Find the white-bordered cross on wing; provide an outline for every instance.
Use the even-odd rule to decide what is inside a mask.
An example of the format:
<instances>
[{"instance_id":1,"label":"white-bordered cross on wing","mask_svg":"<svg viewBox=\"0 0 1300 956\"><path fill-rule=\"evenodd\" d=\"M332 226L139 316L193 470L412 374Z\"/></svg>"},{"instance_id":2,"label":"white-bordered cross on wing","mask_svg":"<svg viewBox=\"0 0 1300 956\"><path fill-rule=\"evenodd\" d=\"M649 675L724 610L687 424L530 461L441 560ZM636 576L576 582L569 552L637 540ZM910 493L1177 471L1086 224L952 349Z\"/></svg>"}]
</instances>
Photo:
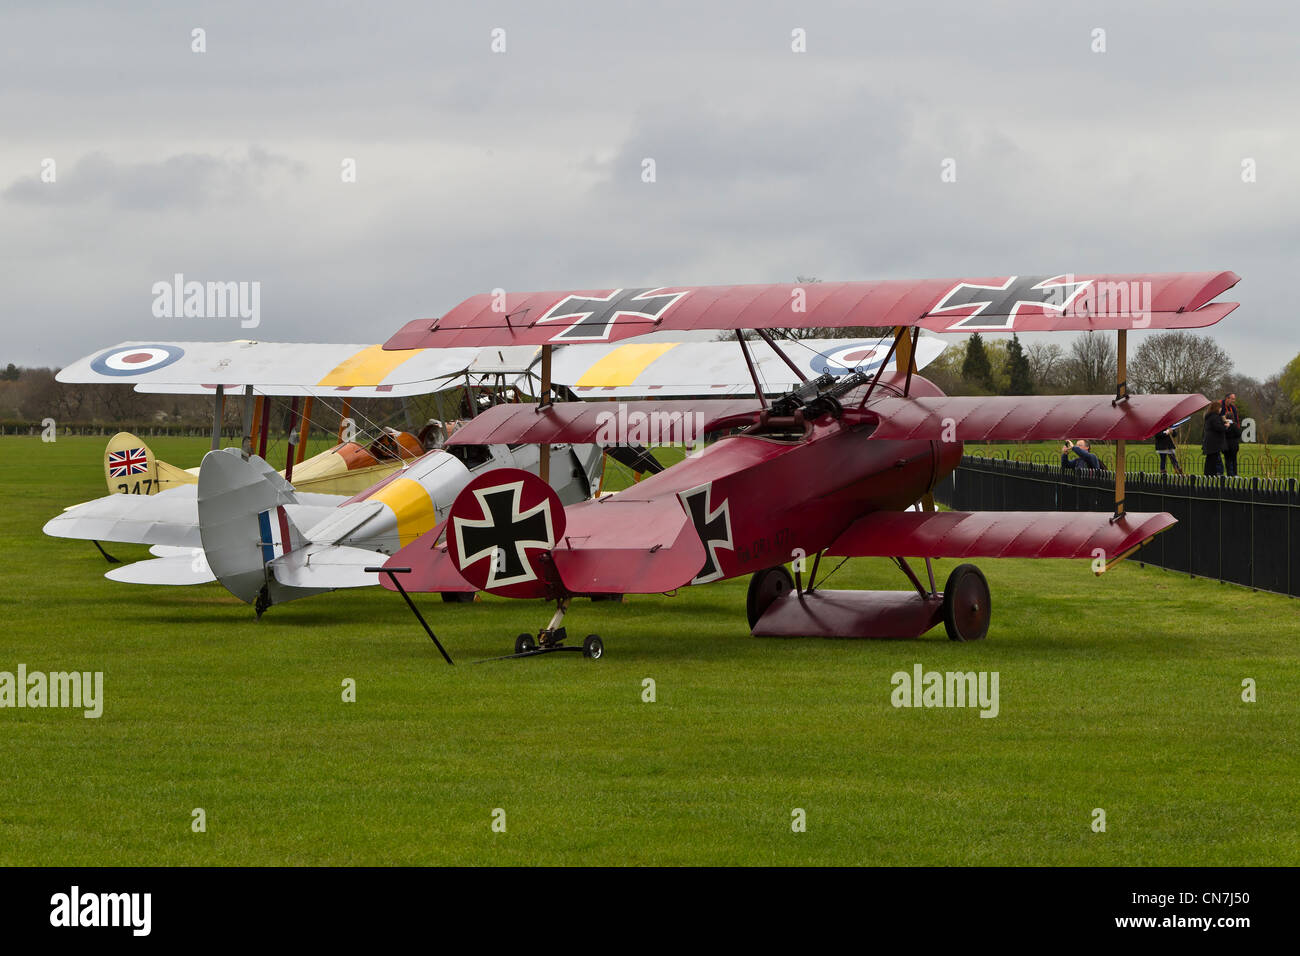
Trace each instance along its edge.
<instances>
[{"instance_id":1,"label":"white-bordered cross on wing","mask_svg":"<svg viewBox=\"0 0 1300 956\"><path fill-rule=\"evenodd\" d=\"M568 295L537 320L538 324L574 319L570 325L553 336L551 341L555 343L607 341L615 323L620 316L634 317L645 321L654 322L661 318L667 310L688 292L663 292L658 289L615 289L605 297Z\"/></svg>"},{"instance_id":2,"label":"white-bordered cross on wing","mask_svg":"<svg viewBox=\"0 0 1300 956\"><path fill-rule=\"evenodd\" d=\"M958 320L945 331L1013 331L1016 315L1022 306L1039 307L1064 313L1074 300L1091 284L1091 280L1075 280L1068 273L1052 276L1011 276L1001 285L987 285L961 282L948 291L927 314L932 315L975 307L972 313ZM989 318L983 322L979 321L986 312Z\"/></svg>"}]
</instances>

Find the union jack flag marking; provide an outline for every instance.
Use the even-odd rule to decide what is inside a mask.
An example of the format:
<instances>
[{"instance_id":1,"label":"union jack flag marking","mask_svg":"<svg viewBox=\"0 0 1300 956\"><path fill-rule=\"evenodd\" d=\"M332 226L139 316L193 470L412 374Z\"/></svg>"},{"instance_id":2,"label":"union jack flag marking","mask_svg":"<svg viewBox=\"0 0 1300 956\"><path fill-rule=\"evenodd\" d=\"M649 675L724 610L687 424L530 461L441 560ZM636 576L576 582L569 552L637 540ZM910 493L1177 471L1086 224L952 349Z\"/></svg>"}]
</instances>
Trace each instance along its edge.
<instances>
[{"instance_id":1,"label":"union jack flag marking","mask_svg":"<svg viewBox=\"0 0 1300 956\"><path fill-rule=\"evenodd\" d=\"M117 478L126 477L147 472L148 461L146 449L142 448L133 448L109 453L108 458L110 477Z\"/></svg>"}]
</instances>

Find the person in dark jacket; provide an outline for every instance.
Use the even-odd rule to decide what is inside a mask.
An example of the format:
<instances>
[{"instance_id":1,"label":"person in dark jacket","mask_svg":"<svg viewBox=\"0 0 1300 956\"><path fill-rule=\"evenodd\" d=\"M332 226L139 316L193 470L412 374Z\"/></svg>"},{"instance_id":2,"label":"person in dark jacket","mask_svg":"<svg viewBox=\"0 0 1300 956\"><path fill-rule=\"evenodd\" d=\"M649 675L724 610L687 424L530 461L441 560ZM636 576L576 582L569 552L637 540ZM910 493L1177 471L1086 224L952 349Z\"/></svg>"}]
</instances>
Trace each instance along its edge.
<instances>
[{"instance_id":1,"label":"person in dark jacket","mask_svg":"<svg viewBox=\"0 0 1300 956\"><path fill-rule=\"evenodd\" d=\"M1202 447L1205 454L1204 475L1209 476L1223 475L1222 454L1226 445L1227 426L1223 416L1221 403L1216 401L1211 403L1204 417L1204 432Z\"/></svg>"},{"instance_id":2,"label":"person in dark jacket","mask_svg":"<svg viewBox=\"0 0 1300 956\"><path fill-rule=\"evenodd\" d=\"M1061 468L1069 470L1081 469L1096 470L1104 470L1104 466L1098 457L1090 451L1090 443L1085 439L1081 439L1075 442L1066 441L1063 447L1061 457ZM1071 451L1078 457L1074 460L1070 459Z\"/></svg>"},{"instance_id":3,"label":"person in dark jacket","mask_svg":"<svg viewBox=\"0 0 1300 956\"><path fill-rule=\"evenodd\" d=\"M1183 472L1177 457L1175 428L1169 428L1158 433L1155 437L1155 447L1160 463L1160 471L1162 475L1167 473L1167 466L1172 465L1174 472L1181 476Z\"/></svg>"},{"instance_id":4,"label":"person in dark jacket","mask_svg":"<svg viewBox=\"0 0 1300 956\"><path fill-rule=\"evenodd\" d=\"M1222 402L1222 413L1227 431L1225 435L1225 447L1223 453L1223 458L1226 476L1234 476L1238 475L1237 459L1242 433L1241 422L1236 404L1237 396L1233 393L1229 393Z\"/></svg>"}]
</instances>

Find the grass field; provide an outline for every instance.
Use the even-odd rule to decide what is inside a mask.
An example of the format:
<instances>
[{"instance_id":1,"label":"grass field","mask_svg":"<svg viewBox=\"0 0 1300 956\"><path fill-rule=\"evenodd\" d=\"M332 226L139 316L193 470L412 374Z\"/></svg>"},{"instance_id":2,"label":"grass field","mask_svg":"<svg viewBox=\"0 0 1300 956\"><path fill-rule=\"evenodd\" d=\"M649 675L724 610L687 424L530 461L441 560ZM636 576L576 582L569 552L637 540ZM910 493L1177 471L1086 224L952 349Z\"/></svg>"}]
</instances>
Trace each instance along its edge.
<instances>
[{"instance_id":1,"label":"grass field","mask_svg":"<svg viewBox=\"0 0 1300 956\"><path fill-rule=\"evenodd\" d=\"M101 440L0 438L0 544L3 575L0 671L103 670L106 701L101 719L59 709L0 709L0 864L79 865L154 864L1300 864L1300 606L1293 600L1128 564L1096 579L1085 562L982 561L993 590L993 628L986 642L954 645L938 630L916 642L752 639L744 622L745 580L615 604L577 603L567 622L575 633L601 632L607 655L595 663L573 654L473 666L469 660L507 652L516 632L537 630L549 613L543 604L489 599L463 607L417 598L459 665L446 667L395 593L341 592L273 608L261 622L217 585L169 590L105 581L105 562L89 543L45 538L41 524L66 505L104 494ZM974 709L894 709L890 675L919 663L930 669L999 672L1000 715L983 720ZM831 586L905 587L885 560L849 563ZM183 466L198 463L202 441L157 440L158 456ZM191 832L191 810L206 810L207 833ZM1258 702L1242 702L1242 679L1258 682ZM806 810L807 832L791 832L792 809ZM356 703L341 702L343 679L356 680ZM642 702L643 678L656 681L657 702ZM1093 808L1106 810L1106 833L1093 832ZM505 810L506 832L492 831L493 809ZM113 546L120 557L145 556L144 547Z\"/></svg>"},{"instance_id":2,"label":"grass field","mask_svg":"<svg viewBox=\"0 0 1300 956\"><path fill-rule=\"evenodd\" d=\"M1246 477L1300 478L1300 446L1248 443L1240 446L1238 457L1239 474ZM1026 461L1054 465L1059 463L1062 442L1013 442L966 443L966 454ZM1130 471L1158 472L1159 466L1153 442L1128 442L1125 460ZM1198 444L1181 444L1178 448L1178 459L1185 473L1203 475L1205 456ZM1116 450L1114 442L1095 442L1092 447L1109 470L1115 467Z\"/></svg>"}]
</instances>

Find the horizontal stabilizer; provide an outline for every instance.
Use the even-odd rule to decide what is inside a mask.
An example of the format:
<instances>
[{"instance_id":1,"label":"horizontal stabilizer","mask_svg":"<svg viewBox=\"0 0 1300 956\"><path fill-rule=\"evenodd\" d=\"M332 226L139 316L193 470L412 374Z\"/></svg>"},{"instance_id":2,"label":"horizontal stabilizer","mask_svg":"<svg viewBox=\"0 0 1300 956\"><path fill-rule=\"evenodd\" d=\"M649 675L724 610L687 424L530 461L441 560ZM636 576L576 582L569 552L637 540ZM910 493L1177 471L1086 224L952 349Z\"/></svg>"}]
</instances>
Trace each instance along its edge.
<instances>
[{"instance_id":1,"label":"horizontal stabilizer","mask_svg":"<svg viewBox=\"0 0 1300 956\"><path fill-rule=\"evenodd\" d=\"M1051 396L1023 396L887 397L871 402L867 412L881 418L871 437L875 439L926 439L947 441L1052 440L1083 438L1094 440L1144 440L1206 406L1209 400L1198 395L1136 395L1116 403L1111 396L1073 395Z\"/></svg>"},{"instance_id":2,"label":"horizontal stabilizer","mask_svg":"<svg viewBox=\"0 0 1300 956\"><path fill-rule=\"evenodd\" d=\"M705 564L705 551L686 513L676 499L628 500L611 497L576 504L565 509L566 526L550 555L565 590L574 594L661 593L689 584ZM406 590L425 592L470 592L478 590L461 575L444 539L431 547L435 534L429 534L404 548L386 562L389 568L411 568L410 573L398 575ZM379 581L385 588L395 589L386 574Z\"/></svg>"},{"instance_id":3,"label":"horizontal stabilizer","mask_svg":"<svg viewBox=\"0 0 1300 956\"><path fill-rule=\"evenodd\" d=\"M105 577L111 580L128 583L171 586L183 586L209 583L217 580L201 551L196 549L195 554L187 553L144 560L125 565L106 572Z\"/></svg>"},{"instance_id":4,"label":"horizontal stabilizer","mask_svg":"<svg viewBox=\"0 0 1300 956\"><path fill-rule=\"evenodd\" d=\"M417 539L401 549L385 562L379 562L374 565L392 568L409 568L411 572L396 575L402 586L407 591L422 592L474 593L479 589L468 583L460 573L449 553L444 538L432 545L437 533L430 533ZM389 575L380 574L378 583L390 590L396 590Z\"/></svg>"},{"instance_id":5,"label":"horizontal stabilizer","mask_svg":"<svg viewBox=\"0 0 1300 956\"><path fill-rule=\"evenodd\" d=\"M553 553L554 564L567 590L579 594L663 593L689 584L705 564L706 552L687 514L676 498L629 500L612 497L568 507L566 530Z\"/></svg>"},{"instance_id":6,"label":"horizontal stabilizer","mask_svg":"<svg viewBox=\"0 0 1300 956\"><path fill-rule=\"evenodd\" d=\"M1176 522L1169 513L1128 513L1113 523L1109 514L1098 512L917 512L875 512L857 520L833 542L826 552L831 556L860 557L970 558L981 557L1051 558L1117 558Z\"/></svg>"},{"instance_id":7,"label":"horizontal stabilizer","mask_svg":"<svg viewBox=\"0 0 1300 956\"><path fill-rule=\"evenodd\" d=\"M332 589L373 586L379 583L377 573L365 573L364 568L381 566L388 558L386 554L353 547L326 545L311 545L306 548L280 556L271 563L271 570L279 583L290 587Z\"/></svg>"}]
</instances>

